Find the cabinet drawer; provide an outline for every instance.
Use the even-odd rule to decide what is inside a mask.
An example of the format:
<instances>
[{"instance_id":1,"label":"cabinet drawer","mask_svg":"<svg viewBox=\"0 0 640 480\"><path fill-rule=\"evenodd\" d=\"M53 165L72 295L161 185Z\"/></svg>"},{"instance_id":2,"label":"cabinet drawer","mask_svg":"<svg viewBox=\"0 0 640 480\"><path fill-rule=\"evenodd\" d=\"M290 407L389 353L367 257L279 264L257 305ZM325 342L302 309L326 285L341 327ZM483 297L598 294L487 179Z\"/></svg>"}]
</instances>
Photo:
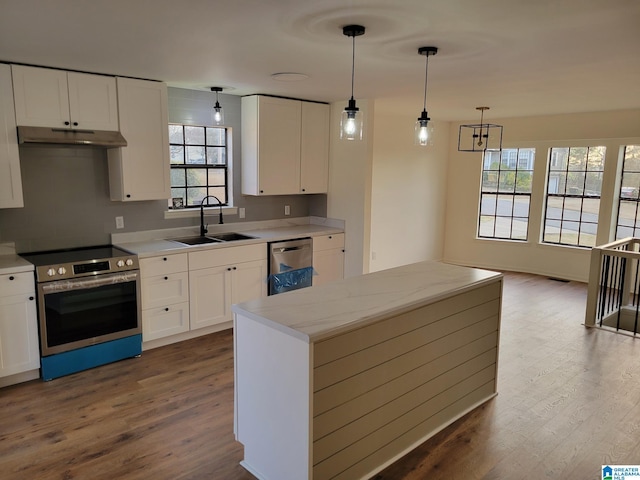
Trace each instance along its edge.
<instances>
[{"instance_id":1,"label":"cabinet drawer","mask_svg":"<svg viewBox=\"0 0 640 480\"><path fill-rule=\"evenodd\" d=\"M163 306L188 301L188 272L169 273L169 274L143 278L142 283L142 308L144 309Z\"/></svg>"},{"instance_id":2,"label":"cabinet drawer","mask_svg":"<svg viewBox=\"0 0 640 480\"><path fill-rule=\"evenodd\" d=\"M218 248L189 253L189 262L190 270L194 270L219 266L258 260L266 260L267 256L267 246L263 243L250 245L222 248Z\"/></svg>"},{"instance_id":3,"label":"cabinet drawer","mask_svg":"<svg viewBox=\"0 0 640 480\"><path fill-rule=\"evenodd\" d=\"M344 248L344 233L335 234L313 237L313 250L316 251L333 249Z\"/></svg>"},{"instance_id":4,"label":"cabinet drawer","mask_svg":"<svg viewBox=\"0 0 640 480\"><path fill-rule=\"evenodd\" d=\"M156 257L144 258L140 260L141 277L144 278L178 272L186 272L188 269L187 253L182 253L178 254L165 255Z\"/></svg>"},{"instance_id":5,"label":"cabinet drawer","mask_svg":"<svg viewBox=\"0 0 640 480\"><path fill-rule=\"evenodd\" d=\"M20 273L0 275L0 296L7 296L34 293L35 291L35 282L33 272L23 272Z\"/></svg>"},{"instance_id":6,"label":"cabinet drawer","mask_svg":"<svg viewBox=\"0 0 640 480\"><path fill-rule=\"evenodd\" d=\"M185 302L169 306L149 309L142 311L142 321L143 341L149 341L189 331L189 303Z\"/></svg>"}]
</instances>

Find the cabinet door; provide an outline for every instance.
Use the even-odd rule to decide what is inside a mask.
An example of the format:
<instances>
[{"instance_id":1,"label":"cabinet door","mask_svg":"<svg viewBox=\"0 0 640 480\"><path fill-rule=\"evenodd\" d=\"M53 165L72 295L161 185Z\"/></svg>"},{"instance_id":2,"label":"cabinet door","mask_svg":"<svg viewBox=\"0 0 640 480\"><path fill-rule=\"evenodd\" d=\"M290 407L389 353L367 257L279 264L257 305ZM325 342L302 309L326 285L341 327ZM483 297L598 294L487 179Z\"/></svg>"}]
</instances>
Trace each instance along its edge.
<instances>
[{"instance_id":1,"label":"cabinet door","mask_svg":"<svg viewBox=\"0 0 640 480\"><path fill-rule=\"evenodd\" d=\"M343 279L344 275L344 252L342 248L336 249L318 251L314 251L313 258L313 264L314 274L312 278L312 285L315 286L330 282L336 280Z\"/></svg>"},{"instance_id":2,"label":"cabinet door","mask_svg":"<svg viewBox=\"0 0 640 480\"><path fill-rule=\"evenodd\" d=\"M12 93L11 69L9 65L0 64L0 208L24 207L18 146L16 132L14 101Z\"/></svg>"},{"instance_id":3,"label":"cabinet door","mask_svg":"<svg viewBox=\"0 0 640 480\"><path fill-rule=\"evenodd\" d=\"M69 101L66 71L50 69L12 65L13 85L16 114L16 123L21 126L39 126L57 128L66 128L70 127Z\"/></svg>"},{"instance_id":4,"label":"cabinet door","mask_svg":"<svg viewBox=\"0 0 640 480\"><path fill-rule=\"evenodd\" d=\"M301 101L260 96L242 98L242 112L243 120L242 147L243 193L254 195L278 195L299 193L300 171L300 143Z\"/></svg>"},{"instance_id":5,"label":"cabinet door","mask_svg":"<svg viewBox=\"0 0 640 480\"><path fill-rule=\"evenodd\" d=\"M81 129L117 131L119 127L118 116L116 81L114 77L68 72L69 104L71 127Z\"/></svg>"},{"instance_id":6,"label":"cabinet door","mask_svg":"<svg viewBox=\"0 0 640 480\"><path fill-rule=\"evenodd\" d=\"M232 275L232 304L240 303L258 298L262 298L267 296L267 261L254 261L241 263L233 266Z\"/></svg>"},{"instance_id":7,"label":"cabinet door","mask_svg":"<svg viewBox=\"0 0 640 480\"><path fill-rule=\"evenodd\" d=\"M120 130L127 142L127 147L108 149L111 200L132 201L166 199L170 197L170 176L167 100L167 88L164 83L122 78L117 78L118 106Z\"/></svg>"},{"instance_id":8,"label":"cabinet door","mask_svg":"<svg viewBox=\"0 0 640 480\"><path fill-rule=\"evenodd\" d=\"M186 302L154 308L142 310L142 321L143 341L149 341L189 331L190 326L189 311L189 303Z\"/></svg>"},{"instance_id":9,"label":"cabinet door","mask_svg":"<svg viewBox=\"0 0 640 480\"><path fill-rule=\"evenodd\" d=\"M192 330L232 320L231 305L231 266L221 266L192 271L189 274L190 308L190 326Z\"/></svg>"},{"instance_id":10,"label":"cabinet door","mask_svg":"<svg viewBox=\"0 0 640 480\"><path fill-rule=\"evenodd\" d=\"M307 102L302 102L301 141L300 186L300 193L324 193L328 192L329 144L330 106L325 104L319 104Z\"/></svg>"},{"instance_id":11,"label":"cabinet door","mask_svg":"<svg viewBox=\"0 0 640 480\"><path fill-rule=\"evenodd\" d=\"M0 376L7 376L40 368L35 295L32 293L12 296L0 297Z\"/></svg>"}]
</instances>

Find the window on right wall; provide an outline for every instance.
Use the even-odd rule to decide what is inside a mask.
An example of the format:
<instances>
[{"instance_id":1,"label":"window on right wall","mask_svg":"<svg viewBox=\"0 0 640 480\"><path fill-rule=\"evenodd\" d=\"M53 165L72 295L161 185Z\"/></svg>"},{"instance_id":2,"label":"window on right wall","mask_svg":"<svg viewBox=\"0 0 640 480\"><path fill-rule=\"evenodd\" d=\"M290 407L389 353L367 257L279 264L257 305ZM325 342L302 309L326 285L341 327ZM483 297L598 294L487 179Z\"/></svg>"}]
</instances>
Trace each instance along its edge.
<instances>
[{"instance_id":1,"label":"window on right wall","mask_svg":"<svg viewBox=\"0 0 640 480\"><path fill-rule=\"evenodd\" d=\"M616 239L620 239L628 237L638 237L640 234L640 217L639 213L640 207L640 145L624 146L623 163L619 195L619 202L616 233Z\"/></svg>"},{"instance_id":2,"label":"window on right wall","mask_svg":"<svg viewBox=\"0 0 640 480\"><path fill-rule=\"evenodd\" d=\"M589 147L566 147L550 149L549 156L545 211L543 229L543 242L545 243L583 247L595 247L606 150L605 146L591 146Z\"/></svg>"}]
</instances>

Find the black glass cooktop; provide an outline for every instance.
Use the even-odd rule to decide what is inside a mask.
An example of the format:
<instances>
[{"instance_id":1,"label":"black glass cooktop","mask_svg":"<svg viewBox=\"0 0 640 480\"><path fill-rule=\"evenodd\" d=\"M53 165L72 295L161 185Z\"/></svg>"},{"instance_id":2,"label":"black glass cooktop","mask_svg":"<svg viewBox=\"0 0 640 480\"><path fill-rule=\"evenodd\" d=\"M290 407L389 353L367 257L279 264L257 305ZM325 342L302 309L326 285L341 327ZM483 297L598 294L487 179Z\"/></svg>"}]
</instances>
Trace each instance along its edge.
<instances>
[{"instance_id":1,"label":"black glass cooktop","mask_svg":"<svg viewBox=\"0 0 640 480\"><path fill-rule=\"evenodd\" d=\"M36 266L41 266L56 265L66 263L72 263L115 258L125 256L131 256L131 254L123 250L111 245L104 245L102 246L86 247L38 252L26 253L19 254L20 256Z\"/></svg>"}]
</instances>

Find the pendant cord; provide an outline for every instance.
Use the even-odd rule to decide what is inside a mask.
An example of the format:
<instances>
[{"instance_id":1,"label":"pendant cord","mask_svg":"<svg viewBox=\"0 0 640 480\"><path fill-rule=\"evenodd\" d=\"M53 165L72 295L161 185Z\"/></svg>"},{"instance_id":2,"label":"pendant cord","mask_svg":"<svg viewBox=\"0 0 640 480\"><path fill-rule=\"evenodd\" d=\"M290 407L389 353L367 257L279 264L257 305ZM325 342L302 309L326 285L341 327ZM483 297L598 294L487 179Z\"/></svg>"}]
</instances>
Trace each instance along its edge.
<instances>
[{"instance_id":1,"label":"pendant cord","mask_svg":"<svg viewBox=\"0 0 640 480\"><path fill-rule=\"evenodd\" d=\"M352 38L352 70L351 89L352 93L351 97L353 100L354 96L354 87L355 67L355 34Z\"/></svg>"},{"instance_id":2,"label":"pendant cord","mask_svg":"<svg viewBox=\"0 0 640 480\"><path fill-rule=\"evenodd\" d=\"M428 74L428 70L429 54L427 51L426 57L425 78L424 98L423 105L423 110L427 111L426 110L426 106L427 90Z\"/></svg>"}]
</instances>

